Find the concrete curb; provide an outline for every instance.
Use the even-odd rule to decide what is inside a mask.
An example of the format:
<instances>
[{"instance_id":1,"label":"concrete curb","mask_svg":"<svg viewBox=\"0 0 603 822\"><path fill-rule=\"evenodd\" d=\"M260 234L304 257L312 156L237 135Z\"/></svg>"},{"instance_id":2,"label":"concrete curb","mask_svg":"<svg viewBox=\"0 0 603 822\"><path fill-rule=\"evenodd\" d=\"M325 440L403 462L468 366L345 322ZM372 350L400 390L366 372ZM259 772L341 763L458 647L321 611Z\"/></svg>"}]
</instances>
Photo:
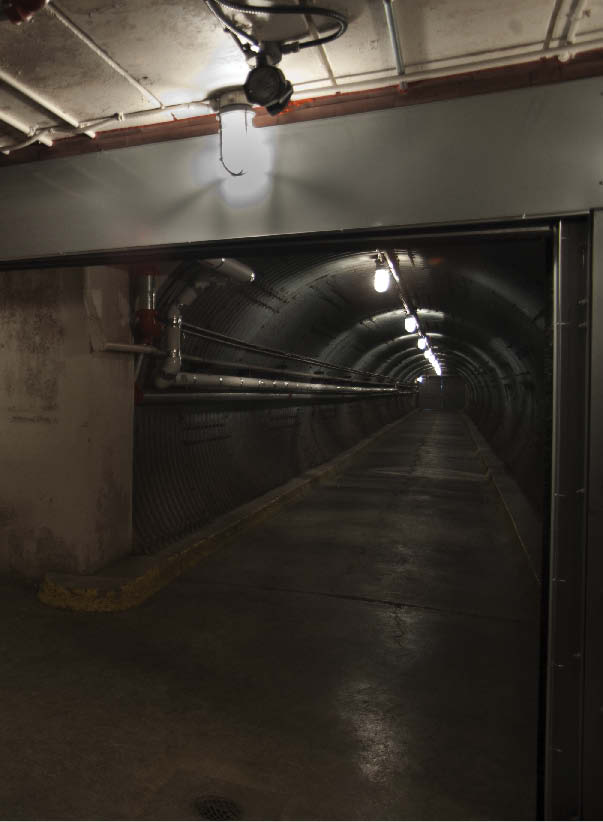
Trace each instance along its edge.
<instances>
[{"instance_id":1,"label":"concrete curb","mask_svg":"<svg viewBox=\"0 0 603 822\"><path fill-rule=\"evenodd\" d=\"M201 560L245 531L271 516L286 505L303 497L317 485L339 472L363 450L408 418L414 409L401 418L385 426L377 432L318 468L311 469L299 477L215 520L195 535L152 556L129 556L94 575L47 574L41 584L38 594L39 600L49 606L77 611L96 612L115 612L129 609L142 603Z\"/></svg>"}]
</instances>

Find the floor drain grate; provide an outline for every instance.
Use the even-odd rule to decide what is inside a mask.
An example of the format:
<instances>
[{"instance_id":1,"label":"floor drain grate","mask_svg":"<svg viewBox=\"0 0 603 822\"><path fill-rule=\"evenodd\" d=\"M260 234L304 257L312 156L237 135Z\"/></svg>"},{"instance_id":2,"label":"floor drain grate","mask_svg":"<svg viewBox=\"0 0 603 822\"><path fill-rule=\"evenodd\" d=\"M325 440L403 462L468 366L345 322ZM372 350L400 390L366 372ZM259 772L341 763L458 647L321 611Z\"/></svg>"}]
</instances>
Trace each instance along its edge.
<instances>
[{"instance_id":1,"label":"floor drain grate","mask_svg":"<svg viewBox=\"0 0 603 822\"><path fill-rule=\"evenodd\" d=\"M240 820L242 817L242 811L239 805L235 802L227 798L219 796L208 795L197 800L195 804L201 819L206 820Z\"/></svg>"}]
</instances>

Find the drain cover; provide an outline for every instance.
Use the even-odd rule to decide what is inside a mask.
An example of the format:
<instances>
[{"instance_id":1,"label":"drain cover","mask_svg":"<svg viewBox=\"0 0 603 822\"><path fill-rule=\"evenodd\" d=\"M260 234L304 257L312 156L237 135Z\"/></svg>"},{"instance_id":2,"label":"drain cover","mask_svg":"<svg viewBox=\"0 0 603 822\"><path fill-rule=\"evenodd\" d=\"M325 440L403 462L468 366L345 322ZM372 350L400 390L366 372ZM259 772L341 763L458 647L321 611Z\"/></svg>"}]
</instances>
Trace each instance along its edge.
<instances>
[{"instance_id":1,"label":"drain cover","mask_svg":"<svg viewBox=\"0 0 603 822\"><path fill-rule=\"evenodd\" d=\"M222 796L208 795L197 800L195 804L201 819L206 820L240 820L242 817L242 811L239 805L235 802Z\"/></svg>"}]
</instances>

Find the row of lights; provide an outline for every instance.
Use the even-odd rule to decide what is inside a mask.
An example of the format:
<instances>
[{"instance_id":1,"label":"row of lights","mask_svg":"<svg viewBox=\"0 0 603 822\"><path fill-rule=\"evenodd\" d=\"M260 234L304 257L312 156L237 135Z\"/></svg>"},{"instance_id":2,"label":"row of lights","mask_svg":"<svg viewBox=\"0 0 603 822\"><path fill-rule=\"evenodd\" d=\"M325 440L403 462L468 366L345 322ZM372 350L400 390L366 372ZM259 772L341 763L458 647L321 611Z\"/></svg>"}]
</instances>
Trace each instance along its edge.
<instances>
[{"instance_id":1,"label":"row of lights","mask_svg":"<svg viewBox=\"0 0 603 822\"><path fill-rule=\"evenodd\" d=\"M417 348L423 352L424 357L428 360L437 376L441 376L442 372L441 367L434 352L429 346L427 338L420 329L419 324L416 318L413 314L408 314L405 319L404 326L407 333L418 333ZM388 263L378 253L373 282L375 291L379 293L383 293L389 289L391 282L391 272Z\"/></svg>"}]
</instances>

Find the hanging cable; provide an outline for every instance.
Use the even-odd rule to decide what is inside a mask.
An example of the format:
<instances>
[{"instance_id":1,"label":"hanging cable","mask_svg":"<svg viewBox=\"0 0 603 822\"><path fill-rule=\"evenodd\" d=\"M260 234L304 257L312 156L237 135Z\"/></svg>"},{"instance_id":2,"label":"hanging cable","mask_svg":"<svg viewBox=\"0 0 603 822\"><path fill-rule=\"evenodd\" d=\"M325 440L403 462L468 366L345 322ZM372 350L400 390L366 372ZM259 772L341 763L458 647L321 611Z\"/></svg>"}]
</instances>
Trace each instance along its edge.
<instances>
[{"instance_id":1,"label":"hanging cable","mask_svg":"<svg viewBox=\"0 0 603 822\"><path fill-rule=\"evenodd\" d=\"M337 25L337 30L313 40L299 42L297 41L279 43L282 53L296 52L302 49L319 46L333 41L344 34L348 26L347 18L342 14L334 10L316 6L304 5L293 6L285 5L259 6L249 5L231 0L204 0L211 11L217 16L215 8L218 4L222 7L252 15L293 15L326 17L335 21ZM254 45L259 45L257 41L239 28L222 13L218 18L232 30Z\"/></svg>"}]
</instances>

